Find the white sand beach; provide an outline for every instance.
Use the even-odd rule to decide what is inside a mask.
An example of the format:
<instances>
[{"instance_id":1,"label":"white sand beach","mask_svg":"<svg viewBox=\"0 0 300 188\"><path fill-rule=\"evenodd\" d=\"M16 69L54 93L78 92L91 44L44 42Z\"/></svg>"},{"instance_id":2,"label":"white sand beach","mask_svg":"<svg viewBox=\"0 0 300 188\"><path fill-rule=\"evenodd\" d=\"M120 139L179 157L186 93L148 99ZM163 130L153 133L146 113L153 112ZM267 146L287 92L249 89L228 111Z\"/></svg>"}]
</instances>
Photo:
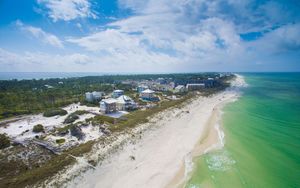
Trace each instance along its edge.
<instances>
[{"instance_id":1,"label":"white sand beach","mask_svg":"<svg viewBox=\"0 0 300 188\"><path fill-rule=\"evenodd\" d=\"M182 185L184 179L192 169L192 157L206 152L211 149L222 146L223 142L222 140L224 136L220 127L216 123L221 113L220 109L225 103L236 100L239 95L239 88L245 85L243 78L239 75L236 80L232 83L232 88L208 98L201 97L180 109L175 109L161 114L156 123L145 131L141 139L135 142L130 142L124 145L123 148L106 159L94 169L88 170L67 184L68 187L90 187L113 188L125 187L132 188L139 187L148 188L159 187L174 187Z\"/></svg>"}]
</instances>

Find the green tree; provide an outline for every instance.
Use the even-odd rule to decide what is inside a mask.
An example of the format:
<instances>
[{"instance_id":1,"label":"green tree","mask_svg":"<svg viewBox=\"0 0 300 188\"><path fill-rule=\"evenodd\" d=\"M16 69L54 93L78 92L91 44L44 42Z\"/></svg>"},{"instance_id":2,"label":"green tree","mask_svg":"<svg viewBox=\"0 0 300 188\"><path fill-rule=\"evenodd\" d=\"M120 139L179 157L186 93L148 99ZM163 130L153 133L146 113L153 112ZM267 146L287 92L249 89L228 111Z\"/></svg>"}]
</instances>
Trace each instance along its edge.
<instances>
[{"instance_id":1,"label":"green tree","mask_svg":"<svg viewBox=\"0 0 300 188\"><path fill-rule=\"evenodd\" d=\"M44 130L44 129L43 125L39 124L35 125L33 128L33 132L38 133L45 131Z\"/></svg>"}]
</instances>

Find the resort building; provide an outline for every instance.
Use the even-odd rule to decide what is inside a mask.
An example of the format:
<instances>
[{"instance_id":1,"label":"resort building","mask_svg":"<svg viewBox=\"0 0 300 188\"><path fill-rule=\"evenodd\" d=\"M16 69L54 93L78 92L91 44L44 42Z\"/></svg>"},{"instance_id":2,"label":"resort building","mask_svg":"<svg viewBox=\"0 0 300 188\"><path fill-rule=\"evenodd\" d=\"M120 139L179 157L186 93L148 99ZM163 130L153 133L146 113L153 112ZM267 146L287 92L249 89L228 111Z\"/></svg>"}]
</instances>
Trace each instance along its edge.
<instances>
[{"instance_id":1,"label":"resort building","mask_svg":"<svg viewBox=\"0 0 300 188\"><path fill-rule=\"evenodd\" d=\"M204 81L205 87L208 88L214 87L216 84L216 80L215 82L214 78L208 78L208 79Z\"/></svg>"},{"instance_id":2,"label":"resort building","mask_svg":"<svg viewBox=\"0 0 300 188\"><path fill-rule=\"evenodd\" d=\"M98 100L99 101L104 94L105 93L101 92L94 91L92 92L86 92L85 95L86 101L91 102L96 101L94 100Z\"/></svg>"},{"instance_id":3,"label":"resort building","mask_svg":"<svg viewBox=\"0 0 300 188\"><path fill-rule=\"evenodd\" d=\"M177 85L179 86L175 87L174 92L177 93L181 93L185 92L186 89L184 85Z\"/></svg>"},{"instance_id":4,"label":"resort building","mask_svg":"<svg viewBox=\"0 0 300 188\"><path fill-rule=\"evenodd\" d=\"M86 101L91 102L93 101L93 94L90 92L86 92L85 95Z\"/></svg>"},{"instance_id":5,"label":"resort building","mask_svg":"<svg viewBox=\"0 0 300 188\"><path fill-rule=\"evenodd\" d=\"M116 107L117 105L117 110L122 111L128 110L132 110L137 108L137 105L129 96L124 95L120 96L118 99L117 97Z\"/></svg>"},{"instance_id":6,"label":"resort building","mask_svg":"<svg viewBox=\"0 0 300 188\"><path fill-rule=\"evenodd\" d=\"M186 88L187 88L188 91L200 90L204 88L205 86L205 84L203 83L199 83L195 84L187 84Z\"/></svg>"},{"instance_id":7,"label":"resort building","mask_svg":"<svg viewBox=\"0 0 300 188\"><path fill-rule=\"evenodd\" d=\"M112 98L108 98L110 99L104 99L99 102L100 106L100 111L104 113L110 113L115 112L117 111L116 104L117 100Z\"/></svg>"},{"instance_id":8,"label":"resort building","mask_svg":"<svg viewBox=\"0 0 300 188\"><path fill-rule=\"evenodd\" d=\"M140 96L143 100L152 101L158 101L159 99L159 98L155 96L155 91L148 89L143 91L142 91L140 95Z\"/></svg>"},{"instance_id":9,"label":"resort building","mask_svg":"<svg viewBox=\"0 0 300 188\"><path fill-rule=\"evenodd\" d=\"M124 95L124 91L122 90L114 90L112 94L112 97L116 99L117 98L123 95Z\"/></svg>"}]
</instances>

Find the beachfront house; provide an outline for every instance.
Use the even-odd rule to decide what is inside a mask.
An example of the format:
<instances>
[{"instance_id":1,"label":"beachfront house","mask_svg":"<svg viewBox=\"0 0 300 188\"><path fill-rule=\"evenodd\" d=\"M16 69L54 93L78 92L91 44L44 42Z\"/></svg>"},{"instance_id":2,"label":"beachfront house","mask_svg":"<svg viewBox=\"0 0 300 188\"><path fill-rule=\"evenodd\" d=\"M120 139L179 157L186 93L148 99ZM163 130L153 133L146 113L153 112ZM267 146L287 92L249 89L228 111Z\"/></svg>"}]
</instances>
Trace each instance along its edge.
<instances>
[{"instance_id":1,"label":"beachfront house","mask_svg":"<svg viewBox=\"0 0 300 188\"><path fill-rule=\"evenodd\" d=\"M142 99L148 101L158 101L159 99L159 98L155 96L155 91L148 89L143 91L140 93L141 100Z\"/></svg>"},{"instance_id":2,"label":"beachfront house","mask_svg":"<svg viewBox=\"0 0 300 188\"><path fill-rule=\"evenodd\" d=\"M129 96L124 95L120 96L118 99L117 97L116 107L117 105L117 110L122 111L128 110L132 110L137 108L137 105Z\"/></svg>"},{"instance_id":3,"label":"beachfront house","mask_svg":"<svg viewBox=\"0 0 300 188\"><path fill-rule=\"evenodd\" d=\"M124 90L114 90L112 94L112 98L116 98L115 99L123 95L124 95Z\"/></svg>"},{"instance_id":4,"label":"beachfront house","mask_svg":"<svg viewBox=\"0 0 300 188\"><path fill-rule=\"evenodd\" d=\"M100 111L104 113L112 113L117 111L117 109L116 104L117 100L112 98L107 98L109 99L104 99L99 102L100 106Z\"/></svg>"},{"instance_id":5,"label":"beachfront house","mask_svg":"<svg viewBox=\"0 0 300 188\"><path fill-rule=\"evenodd\" d=\"M175 87L174 92L177 93L181 93L185 92L186 89L184 85L179 85Z\"/></svg>"},{"instance_id":6,"label":"beachfront house","mask_svg":"<svg viewBox=\"0 0 300 188\"><path fill-rule=\"evenodd\" d=\"M205 86L205 84L203 83L199 83L195 84L187 84L186 88L187 88L188 91L200 90L204 88Z\"/></svg>"}]
</instances>

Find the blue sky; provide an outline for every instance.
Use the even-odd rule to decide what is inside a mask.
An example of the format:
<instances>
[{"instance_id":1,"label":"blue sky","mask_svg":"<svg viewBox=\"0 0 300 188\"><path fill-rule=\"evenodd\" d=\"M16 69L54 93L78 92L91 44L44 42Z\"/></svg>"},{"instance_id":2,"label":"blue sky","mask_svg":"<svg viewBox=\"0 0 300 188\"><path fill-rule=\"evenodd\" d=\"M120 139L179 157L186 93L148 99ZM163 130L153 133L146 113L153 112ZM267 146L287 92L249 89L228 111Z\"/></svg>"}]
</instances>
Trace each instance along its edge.
<instances>
[{"instance_id":1,"label":"blue sky","mask_svg":"<svg viewBox=\"0 0 300 188\"><path fill-rule=\"evenodd\" d=\"M279 0L275 1L257 0L157 0L30 0L23 1L10 0L0 0L0 72L28 71L37 72L114 72L192 72L215 71L300 71L300 0Z\"/></svg>"}]
</instances>

